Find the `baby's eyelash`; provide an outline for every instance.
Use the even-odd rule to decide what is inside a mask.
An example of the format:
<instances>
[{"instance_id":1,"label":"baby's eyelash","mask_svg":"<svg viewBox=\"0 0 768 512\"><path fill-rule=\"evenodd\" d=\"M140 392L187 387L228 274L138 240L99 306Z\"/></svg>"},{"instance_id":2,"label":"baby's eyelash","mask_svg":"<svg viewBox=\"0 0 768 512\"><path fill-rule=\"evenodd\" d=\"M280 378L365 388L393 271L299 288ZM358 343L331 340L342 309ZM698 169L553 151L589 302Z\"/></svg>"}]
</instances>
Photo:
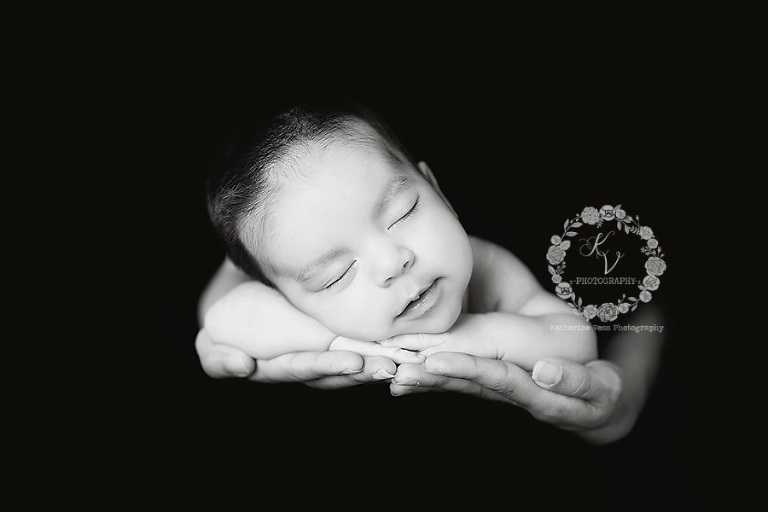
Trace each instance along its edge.
<instances>
[{"instance_id":1,"label":"baby's eyelash","mask_svg":"<svg viewBox=\"0 0 768 512\"><path fill-rule=\"evenodd\" d=\"M357 265L357 260L355 260L341 276L337 279L326 286L323 290L331 290L338 286L341 282L347 278L351 272Z\"/></svg>"},{"instance_id":2,"label":"baby's eyelash","mask_svg":"<svg viewBox=\"0 0 768 512\"><path fill-rule=\"evenodd\" d=\"M418 209L420 205L420 199L421 198L417 197L416 201L411 209L404 215L394 223L391 225L389 229L391 229L399 224L403 221L405 220L415 213Z\"/></svg>"}]
</instances>

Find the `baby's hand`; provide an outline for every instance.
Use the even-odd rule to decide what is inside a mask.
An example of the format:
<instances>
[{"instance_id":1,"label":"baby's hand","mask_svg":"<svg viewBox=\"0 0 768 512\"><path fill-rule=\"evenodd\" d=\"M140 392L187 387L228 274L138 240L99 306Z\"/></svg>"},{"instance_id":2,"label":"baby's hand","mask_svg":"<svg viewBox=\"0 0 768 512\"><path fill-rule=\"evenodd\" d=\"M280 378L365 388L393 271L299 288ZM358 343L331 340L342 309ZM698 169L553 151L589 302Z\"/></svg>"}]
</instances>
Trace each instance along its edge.
<instances>
[{"instance_id":1,"label":"baby's hand","mask_svg":"<svg viewBox=\"0 0 768 512\"><path fill-rule=\"evenodd\" d=\"M420 364L424 361L425 356L408 349L396 346L394 344L386 346L377 342L363 341L356 340L339 336L333 340L328 350L340 350L354 352L364 357L381 356L387 357L397 364L408 363Z\"/></svg>"},{"instance_id":2,"label":"baby's hand","mask_svg":"<svg viewBox=\"0 0 768 512\"><path fill-rule=\"evenodd\" d=\"M422 356L427 357L438 352L459 352L481 357L500 358L497 348L491 341L492 337L485 334L484 318L480 315L462 315L447 332L435 334L426 334L422 333L401 335L382 341L381 345L385 347L397 347L418 352Z\"/></svg>"},{"instance_id":3,"label":"baby's hand","mask_svg":"<svg viewBox=\"0 0 768 512\"><path fill-rule=\"evenodd\" d=\"M436 334L426 334L422 333L398 335L380 342L381 347L394 348L398 348L416 352L425 351L443 344L450 338L450 332Z\"/></svg>"},{"instance_id":4,"label":"baby's hand","mask_svg":"<svg viewBox=\"0 0 768 512\"><path fill-rule=\"evenodd\" d=\"M335 335L315 320L297 309L278 291L254 281L241 284L216 301L208 310L204 319L204 328L214 343L230 345L239 349L255 359L264 360L271 359L287 353L302 352L322 352L327 350Z\"/></svg>"}]
</instances>

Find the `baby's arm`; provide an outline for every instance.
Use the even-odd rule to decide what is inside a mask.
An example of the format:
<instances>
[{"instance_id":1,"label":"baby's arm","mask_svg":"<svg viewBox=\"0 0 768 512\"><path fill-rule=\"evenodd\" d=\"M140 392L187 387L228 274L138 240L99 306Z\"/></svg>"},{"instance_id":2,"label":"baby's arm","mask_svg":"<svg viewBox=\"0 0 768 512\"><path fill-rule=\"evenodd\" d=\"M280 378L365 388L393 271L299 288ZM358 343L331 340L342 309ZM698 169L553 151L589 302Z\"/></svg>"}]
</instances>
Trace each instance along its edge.
<instances>
[{"instance_id":1,"label":"baby's arm","mask_svg":"<svg viewBox=\"0 0 768 512\"><path fill-rule=\"evenodd\" d=\"M238 284L215 301L204 315L204 327L213 341L239 348L255 359L270 359L290 352L311 351L326 351L336 336L316 321L298 310L278 291L257 281L250 281Z\"/></svg>"},{"instance_id":2,"label":"baby's arm","mask_svg":"<svg viewBox=\"0 0 768 512\"><path fill-rule=\"evenodd\" d=\"M230 345L243 351L254 359L270 359L285 354L297 352L320 352L330 350L345 350L355 352L363 356L385 356L396 362L420 362L424 357L396 347L384 347L374 342L365 342L338 337L315 320L297 309L278 291L251 279L227 260L217 272L207 287L200 301L200 315L203 319L204 328L215 343Z\"/></svg>"},{"instance_id":3,"label":"baby's arm","mask_svg":"<svg viewBox=\"0 0 768 512\"><path fill-rule=\"evenodd\" d=\"M384 344L421 351L426 356L441 351L462 352L481 357L503 359L530 371L535 363L543 358L558 357L584 363L597 358L596 336L585 319L574 314L566 303L542 288L528 268L507 250L489 242L471 238L475 263L470 290L470 310L478 313L462 315L450 330L441 335L409 335Z\"/></svg>"}]
</instances>

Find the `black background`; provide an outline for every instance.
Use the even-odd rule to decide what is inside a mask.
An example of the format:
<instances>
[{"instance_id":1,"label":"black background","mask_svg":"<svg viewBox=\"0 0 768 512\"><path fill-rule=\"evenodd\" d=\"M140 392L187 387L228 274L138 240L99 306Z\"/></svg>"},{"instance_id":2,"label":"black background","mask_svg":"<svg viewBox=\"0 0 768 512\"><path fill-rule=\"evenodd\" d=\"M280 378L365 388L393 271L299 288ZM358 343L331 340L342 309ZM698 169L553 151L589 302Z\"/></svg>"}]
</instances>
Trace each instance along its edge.
<instances>
[{"instance_id":1,"label":"black background","mask_svg":"<svg viewBox=\"0 0 768 512\"><path fill-rule=\"evenodd\" d=\"M177 69L152 69L127 79L130 92L123 100L128 136L123 139L137 193L134 205L138 245L132 249L142 301L138 307L140 356L133 357L131 384L122 387L112 415L121 428L114 439L160 474L183 471L226 477L210 485L223 491L236 481L258 479L262 487L276 481L296 482L295 492L301 496L301 483L329 482L388 495L421 484L442 482L444 492L483 488L489 496L535 495L550 500L586 500L614 510L614 503L656 504L659 495L683 502L689 489L688 433L691 390L686 388L679 304L684 247L675 180L690 170L687 154L695 150L685 132L692 122L690 90L666 68L643 74L634 69L587 78L568 69L546 73L476 75L467 83L458 83L449 69L440 74L423 73L380 80L349 74L330 83L311 77L287 87L292 90L307 87L345 92L380 109L418 159L427 160L468 232L504 245L525 261L545 286L550 286L545 255L551 235L561 232L563 221L590 205L619 204L651 226L664 248L668 270L654 300L665 307L667 343L658 383L632 435L610 446L592 447L564 432L537 422L517 408L460 395L433 393L393 398L384 384L324 393L297 385L262 385L243 381L210 379L202 372L194 348L197 297L224 255L207 221L203 197L205 165L223 133L249 106L286 87L264 87L265 80L244 79L223 66Z\"/></svg>"}]
</instances>

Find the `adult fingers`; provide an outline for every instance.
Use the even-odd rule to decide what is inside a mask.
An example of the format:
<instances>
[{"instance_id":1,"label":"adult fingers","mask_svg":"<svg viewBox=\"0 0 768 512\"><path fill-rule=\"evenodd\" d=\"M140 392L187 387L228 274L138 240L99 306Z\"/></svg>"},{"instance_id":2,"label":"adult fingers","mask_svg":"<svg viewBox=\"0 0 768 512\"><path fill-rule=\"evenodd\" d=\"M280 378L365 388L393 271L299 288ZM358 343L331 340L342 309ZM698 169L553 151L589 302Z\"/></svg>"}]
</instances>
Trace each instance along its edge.
<instances>
[{"instance_id":1,"label":"adult fingers","mask_svg":"<svg viewBox=\"0 0 768 512\"><path fill-rule=\"evenodd\" d=\"M346 375L332 375L305 382L307 386L320 389L338 389L362 384L390 379L395 376L396 368L395 363L389 358L382 356L372 356L368 357L364 357L364 365L362 371Z\"/></svg>"},{"instance_id":2,"label":"adult fingers","mask_svg":"<svg viewBox=\"0 0 768 512\"><path fill-rule=\"evenodd\" d=\"M525 409L538 420L567 429L580 429L591 428L602 423L611 412L613 404L593 402L582 397L597 396L605 397L605 387L609 387L607 383L607 372L616 375L609 363L599 364L589 363L584 369L591 372L596 366L601 376L591 378L580 385L582 379L570 380L581 365L563 360L550 360L564 367L561 378L564 387L571 386L570 391L582 395L579 398L558 393L540 387L525 370L511 363L494 359L482 358L460 353L443 352L429 356L423 365L427 372L458 379L466 379L487 388L505 399Z\"/></svg>"},{"instance_id":3,"label":"adult fingers","mask_svg":"<svg viewBox=\"0 0 768 512\"><path fill-rule=\"evenodd\" d=\"M597 403L612 402L621 394L622 382L619 369L613 364L604 360L593 361L584 365L560 358L550 358L537 362L533 369L532 378L540 387L560 394Z\"/></svg>"},{"instance_id":4,"label":"adult fingers","mask_svg":"<svg viewBox=\"0 0 768 512\"><path fill-rule=\"evenodd\" d=\"M405 385L399 384L393 381L390 384L390 394L395 397L432 391L444 391L461 393L474 396L483 399L507 402L516 405L516 404L504 396L483 387L471 381L461 379L445 378L437 382L433 386L417 385Z\"/></svg>"},{"instance_id":5,"label":"adult fingers","mask_svg":"<svg viewBox=\"0 0 768 512\"><path fill-rule=\"evenodd\" d=\"M457 392L476 396L480 398L513 402L502 395L475 382L460 378L455 378L427 372L423 365L403 364L398 367L397 373L390 384L390 393L394 396L400 396L408 394L434 390Z\"/></svg>"},{"instance_id":6,"label":"adult fingers","mask_svg":"<svg viewBox=\"0 0 768 512\"><path fill-rule=\"evenodd\" d=\"M364 366L363 357L353 352L343 351L324 351L322 352L298 352L286 354L267 360L259 360L256 371L250 379L261 382L303 382L334 375L349 375L361 372Z\"/></svg>"},{"instance_id":7,"label":"adult fingers","mask_svg":"<svg viewBox=\"0 0 768 512\"><path fill-rule=\"evenodd\" d=\"M333 340L329 348L330 351L341 350L354 352L359 354L364 357L381 356L388 358L397 363L419 363L424 360L424 356L412 351L403 349L396 346L387 346L374 342L356 340L339 336Z\"/></svg>"},{"instance_id":8,"label":"adult fingers","mask_svg":"<svg viewBox=\"0 0 768 512\"><path fill-rule=\"evenodd\" d=\"M256 366L255 361L249 356L240 350L228 345L213 343L210 337L205 329L201 329L198 333L195 342L195 348L204 372L212 378L246 377L252 374Z\"/></svg>"},{"instance_id":9,"label":"adult fingers","mask_svg":"<svg viewBox=\"0 0 768 512\"><path fill-rule=\"evenodd\" d=\"M450 352L440 352L432 355L427 358L424 364L426 371L432 374L461 379L469 380L502 396L516 404L526 406L536 402L545 392L534 383L527 372L518 366L501 360L471 356L467 354Z\"/></svg>"}]
</instances>

